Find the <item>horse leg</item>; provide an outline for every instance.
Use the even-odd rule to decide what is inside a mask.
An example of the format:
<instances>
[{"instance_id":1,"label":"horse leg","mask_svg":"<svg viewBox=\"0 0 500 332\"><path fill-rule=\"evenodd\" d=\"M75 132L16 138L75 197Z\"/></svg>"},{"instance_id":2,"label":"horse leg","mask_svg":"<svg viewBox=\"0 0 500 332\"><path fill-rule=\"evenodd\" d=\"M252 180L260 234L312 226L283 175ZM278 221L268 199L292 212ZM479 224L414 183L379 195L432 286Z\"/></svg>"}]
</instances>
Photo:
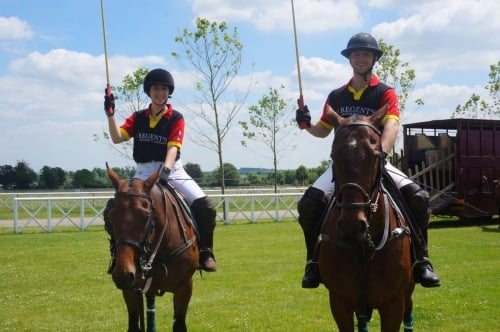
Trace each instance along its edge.
<instances>
[{"instance_id":1,"label":"horse leg","mask_svg":"<svg viewBox=\"0 0 500 332\"><path fill-rule=\"evenodd\" d=\"M405 302L403 298L399 300L395 299L395 300L383 307L378 309L380 315L381 327L381 332L399 332L401 327L402 322L405 309Z\"/></svg>"},{"instance_id":2,"label":"horse leg","mask_svg":"<svg viewBox=\"0 0 500 332\"><path fill-rule=\"evenodd\" d=\"M145 332L144 319L144 309L143 298L141 293L135 290L129 289L122 291L123 296L127 307L128 317L128 332Z\"/></svg>"},{"instance_id":3,"label":"horse leg","mask_svg":"<svg viewBox=\"0 0 500 332\"><path fill-rule=\"evenodd\" d=\"M354 310L347 305L342 299L337 299L330 291L329 298L331 311L334 319L340 332L354 332Z\"/></svg>"},{"instance_id":4,"label":"horse leg","mask_svg":"<svg viewBox=\"0 0 500 332\"><path fill-rule=\"evenodd\" d=\"M412 332L413 330L413 320L414 318L412 312L411 312L407 314L406 313L403 319L404 332Z\"/></svg>"},{"instance_id":5,"label":"horse leg","mask_svg":"<svg viewBox=\"0 0 500 332\"><path fill-rule=\"evenodd\" d=\"M156 332L155 311L155 295L150 295L152 296L146 296L146 322L147 332Z\"/></svg>"},{"instance_id":6,"label":"horse leg","mask_svg":"<svg viewBox=\"0 0 500 332\"><path fill-rule=\"evenodd\" d=\"M411 288L412 290L407 295L405 313L404 312L403 322L404 332L412 332L413 330L413 323L414 317L412 311L413 304L411 296L413 288Z\"/></svg>"},{"instance_id":7,"label":"horse leg","mask_svg":"<svg viewBox=\"0 0 500 332\"><path fill-rule=\"evenodd\" d=\"M368 327L368 323L371 319L373 309L369 308L367 312L362 315L356 313L357 321L358 332L367 332L369 331Z\"/></svg>"},{"instance_id":8,"label":"horse leg","mask_svg":"<svg viewBox=\"0 0 500 332\"><path fill-rule=\"evenodd\" d=\"M187 332L186 319L187 312L189 304L192 294L193 286L193 282L191 277L187 282L181 285L174 293L173 299L174 307L173 332Z\"/></svg>"}]
</instances>

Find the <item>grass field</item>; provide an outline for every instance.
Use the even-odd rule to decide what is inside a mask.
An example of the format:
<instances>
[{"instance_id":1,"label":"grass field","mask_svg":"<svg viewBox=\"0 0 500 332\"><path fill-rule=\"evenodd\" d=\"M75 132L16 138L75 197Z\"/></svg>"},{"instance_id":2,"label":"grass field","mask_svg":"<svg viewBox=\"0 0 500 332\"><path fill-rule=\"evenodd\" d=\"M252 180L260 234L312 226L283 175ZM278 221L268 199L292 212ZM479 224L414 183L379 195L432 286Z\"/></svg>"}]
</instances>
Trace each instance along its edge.
<instances>
[{"instance_id":1,"label":"grass field","mask_svg":"<svg viewBox=\"0 0 500 332\"><path fill-rule=\"evenodd\" d=\"M272 222L219 224L215 235L215 247L219 268L218 272L194 276L195 288L187 319L189 331L337 331L329 310L327 290L322 286L314 291L300 288L304 259L302 232L296 222L287 221L279 223ZM58 228L54 233L45 233L40 230L21 234L0 232L0 331L125 331L127 319L125 304L106 271L108 262L108 247L107 236L101 227L91 226L87 231L81 232L73 228ZM500 230L496 224L457 227L452 222L448 226L430 229L430 250L434 265L442 280L442 287L428 290L417 285L414 296L415 331L498 331L497 325L500 314ZM169 331L171 326L171 293L157 299L157 325L160 331ZM370 325L372 331L379 331L378 315L376 313Z\"/></svg>"}]
</instances>

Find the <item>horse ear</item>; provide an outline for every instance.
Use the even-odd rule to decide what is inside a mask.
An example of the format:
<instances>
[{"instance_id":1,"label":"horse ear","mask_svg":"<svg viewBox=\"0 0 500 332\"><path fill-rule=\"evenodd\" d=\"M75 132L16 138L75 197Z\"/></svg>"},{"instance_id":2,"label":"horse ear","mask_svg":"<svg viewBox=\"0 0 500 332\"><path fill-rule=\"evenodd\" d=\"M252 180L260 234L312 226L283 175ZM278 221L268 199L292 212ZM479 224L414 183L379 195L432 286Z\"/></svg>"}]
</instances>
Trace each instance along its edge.
<instances>
[{"instance_id":1,"label":"horse ear","mask_svg":"<svg viewBox=\"0 0 500 332\"><path fill-rule=\"evenodd\" d=\"M150 175L145 181L145 191L148 192L152 189L156 182L158 181L162 166L160 166L157 170Z\"/></svg>"},{"instance_id":2,"label":"horse ear","mask_svg":"<svg viewBox=\"0 0 500 332\"><path fill-rule=\"evenodd\" d=\"M328 118L333 124L335 128L339 127L343 122L346 122L345 118L342 117L328 104L325 105L326 111L326 115L327 113Z\"/></svg>"},{"instance_id":3,"label":"horse ear","mask_svg":"<svg viewBox=\"0 0 500 332\"><path fill-rule=\"evenodd\" d=\"M106 163L106 167L108 176L115 190L118 190L119 184L119 183L121 179L118 174L115 173L109 166L107 162Z\"/></svg>"},{"instance_id":4,"label":"horse ear","mask_svg":"<svg viewBox=\"0 0 500 332\"><path fill-rule=\"evenodd\" d=\"M389 105L387 102L386 104L377 110L370 118L372 124L379 124L382 119L383 119L387 112Z\"/></svg>"}]
</instances>

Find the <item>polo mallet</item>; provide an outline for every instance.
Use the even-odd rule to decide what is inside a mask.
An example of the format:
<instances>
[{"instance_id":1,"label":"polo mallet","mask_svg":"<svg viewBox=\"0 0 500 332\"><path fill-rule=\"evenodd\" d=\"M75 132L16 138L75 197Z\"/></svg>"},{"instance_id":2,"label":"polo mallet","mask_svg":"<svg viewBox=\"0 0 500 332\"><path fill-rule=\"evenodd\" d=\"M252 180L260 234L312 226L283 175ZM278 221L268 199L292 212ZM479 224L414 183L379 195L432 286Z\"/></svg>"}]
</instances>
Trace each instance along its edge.
<instances>
[{"instance_id":1,"label":"polo mallet","mask_svg":"<svg viewBox=\"0 0 500 332\"><path fill-rule=\"evenodd\" d=\"M299 97L297 101L299 109L302 111L304 110L304 102L302 89L301 74L299 56L297 37L296 26L295 19L294 4L293 0L291 0L292 14L293 22L294 36L295 46L296 60L298 76L299 93ZM302 129L307 128L307 125L305 121L303 121L299 123L299 127Z\"/></svg>"},{"instance_id":2,"label":"polo mallet","mask_svg":"<svg viewBox=\"0 0 500 332\"><path fill-rule=\"evenodd\" d=\"M103 0L100 1L101 7L102 28L103 34L104 52L105 58L105 62L106 76L107 84L105 92L107 97L111 96L111 89L109 75L108 59L107 48L107 44L105 26L104 10L103 5ZM112 113L111 106L109 106L107 110L108 114Z\"/></svg>"}]
</instances>

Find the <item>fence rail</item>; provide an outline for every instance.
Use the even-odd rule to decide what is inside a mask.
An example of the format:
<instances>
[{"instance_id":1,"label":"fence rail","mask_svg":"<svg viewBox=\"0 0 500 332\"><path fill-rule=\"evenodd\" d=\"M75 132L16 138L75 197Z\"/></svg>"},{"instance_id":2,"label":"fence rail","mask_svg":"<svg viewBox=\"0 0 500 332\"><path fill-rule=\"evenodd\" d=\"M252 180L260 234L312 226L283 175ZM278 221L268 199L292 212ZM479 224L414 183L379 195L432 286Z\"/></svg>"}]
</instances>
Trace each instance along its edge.
<instances>
[{"instance_id":1,"label":"fence rail","mask_svg":"<svg viewBox=\"0 0 500 332\"><path fill-rule=\"evenodd\" d=\"M74 226L83 231L92 224L103 224L103 211L108 199L113 197L114 192L105 192L65 193L61 192L55 193L20 193L10 194L12 209L6 197L2 195L2 204L12 210L13 216L12 220L0 220L0 227L13 227L14 233L20 233L28 227L40 227L46 232L51 232L56 228L62 226ZM217 221L226 224L239 220L244 220L253 223L263 219L270 219L277 222L287 218L297 219L296 205L304 191L300 188L295 188L293 192L282 190L278 193L269 193L270 190L254 189L239 190L235 193L219 194L211 194L216 191L206 191L212 200L217 211Z\"/></svg>"}]
</instances>

